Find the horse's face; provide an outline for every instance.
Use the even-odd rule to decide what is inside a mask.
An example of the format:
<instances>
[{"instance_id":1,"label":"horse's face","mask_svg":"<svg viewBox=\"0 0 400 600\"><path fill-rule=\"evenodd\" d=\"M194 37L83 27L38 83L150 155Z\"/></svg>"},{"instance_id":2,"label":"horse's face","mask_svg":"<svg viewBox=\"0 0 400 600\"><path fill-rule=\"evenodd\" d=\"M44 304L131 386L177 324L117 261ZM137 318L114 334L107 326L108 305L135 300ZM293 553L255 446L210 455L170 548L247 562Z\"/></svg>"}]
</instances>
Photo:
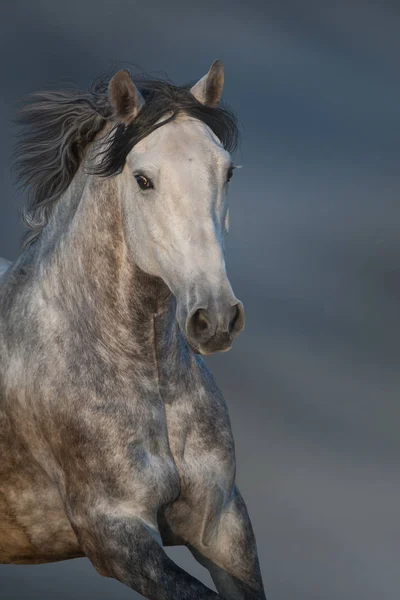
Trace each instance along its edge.
<instances>
[{"instance_id":1,"label":"horse's face","mask_svg":"<svg viewBox=\"0 0 400 600\"><path fill-rule=\"evenodd\" d=\"M138 143L129 154L124 171L119 179L127 243L139 267L148 274L159 277L167 284L177 301L176 317L181 329L191 346L202 354L228 350L234 338L244 327L244 313L242 305L234 295L226 273L224 254L224 237L228 228L228 210L227 199L228 183L234 168L230 157L210 128L201 121L182 115L160 127Z\"/></svg>"},{"instance_id":2,"label":"horse's face","mask_svg":"<svg viewBox=\"0 0 400 600\"><path fill-rule=\"evenodd\" d=\"M243 328L243 308L234 295L226 274L223 243L228 224L227 187L233 169L230 157L208 127L200 121L182 117L159 128L136 145L128 157L121 189L124 206L125 229L138 266L147 273L162 278L177 299L177 319L182 330L191 344L204 353L228 349L234 336Z\"/></svg>"}]
</instances>

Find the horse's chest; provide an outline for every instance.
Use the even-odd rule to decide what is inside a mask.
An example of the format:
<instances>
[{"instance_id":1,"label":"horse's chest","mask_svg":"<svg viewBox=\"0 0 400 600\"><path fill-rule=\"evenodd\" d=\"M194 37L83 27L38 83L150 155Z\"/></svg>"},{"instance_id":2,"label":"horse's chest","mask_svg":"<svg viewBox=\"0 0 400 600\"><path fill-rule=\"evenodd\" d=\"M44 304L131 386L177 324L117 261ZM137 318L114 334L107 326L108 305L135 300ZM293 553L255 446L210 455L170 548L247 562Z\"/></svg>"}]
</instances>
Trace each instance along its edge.
<instances>
[{"instance_id":1,"label":"horse's chest","mask_svg":"<svg viewBox=\"0 0 400 600\"><path fill-rule=\"evenodd\" d=\"M222 510L231 496L235 479L235 460L233 438L224 404L192 403L183 402L166 408L169 442L172 454L180 476L180 495L174 503L163 508L159 516L159 525L163 540L166 545L182 544L191 539L201 539L205 544L214 530Z\"/></svg>"},{"instance_id":2,"label":"horse's chest","mask_svg":"<svg viewBox=\"0 0 400 600\"><path fill-rule=\"evenodd\" d=\"M225 406L215 403L177 402L177 404L166 408L166 413L169 445L180 476L181 484L181 497L186 497L203 495L204 491L216 486L222 489L230 490L233 484L235 476L235 458L233 437Z\"/></svg>"}]
</instances>

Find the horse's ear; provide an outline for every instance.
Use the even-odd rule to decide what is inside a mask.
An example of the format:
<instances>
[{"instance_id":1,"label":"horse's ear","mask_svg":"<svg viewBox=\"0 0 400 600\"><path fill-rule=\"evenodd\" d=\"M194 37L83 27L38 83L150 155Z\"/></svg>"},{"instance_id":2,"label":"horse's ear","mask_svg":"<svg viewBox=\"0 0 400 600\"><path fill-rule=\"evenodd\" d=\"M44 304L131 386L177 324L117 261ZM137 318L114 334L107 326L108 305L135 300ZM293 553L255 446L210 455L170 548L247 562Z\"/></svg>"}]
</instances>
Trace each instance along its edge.
<instances>
[{"instance_id":1,"label":"horse's ear","mask_svg":"<svg viewBox=\"0 0 400 600\"><path fill-rule=\"evenodd\" d=\"M126 124L128 124L133 121L145 103L142 95L132 81L129 71L125 70L119 70L112 78L109 83L108 92L109 99L114 111L114 117Z\"/></svg>"},{"instance_id":2,"label":"horse's ear","mask_svg":"<svg viewBox=\"0 0 400 600\"><path fill-rule=\"evenodd\" d=\"M212 64L208 73L199 80L190 90L197 100L207 106L213 107L217 106L221 97L224 83L224 70L221 61L215 60Z\"/></svg>"}]
</instances>

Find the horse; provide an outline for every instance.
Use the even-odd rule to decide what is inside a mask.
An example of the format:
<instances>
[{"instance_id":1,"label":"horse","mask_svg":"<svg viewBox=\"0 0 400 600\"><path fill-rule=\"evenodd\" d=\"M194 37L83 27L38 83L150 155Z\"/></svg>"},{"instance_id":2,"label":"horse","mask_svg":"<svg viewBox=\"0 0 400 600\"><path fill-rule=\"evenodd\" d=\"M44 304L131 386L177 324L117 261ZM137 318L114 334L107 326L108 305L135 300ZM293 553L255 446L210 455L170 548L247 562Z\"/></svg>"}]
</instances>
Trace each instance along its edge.
<instances>
[{"instance_id":1,"label":"horse","mask_svg":"<svg viewBox=\"0 0 400 600\"><path fill-rule=\"evenodd\" d=\"M229 349L244 326L244 307L234 294L226 272L224 239L228 229L227 192L235 167L231 157L239 136L235 113L221 100L224 78L222 62L214 61L206 75L195 83L178 86L164 78L135 77L125 69L99 79L85 93L73 90L34 93L22 109L20 123L23 128L15 152L17 173L29 192L23 219L27 229L21 252L15 263L1 262L0 292L0 563L35 564L87 556L99 574L116 579L151 600L202 599L265 600L254 532L243 497L237 487L234 441L226 402L202 356ZM214 592L170 560L163 547L183 544L210 573L218 592Z\"/></svg>"}]
</instances>

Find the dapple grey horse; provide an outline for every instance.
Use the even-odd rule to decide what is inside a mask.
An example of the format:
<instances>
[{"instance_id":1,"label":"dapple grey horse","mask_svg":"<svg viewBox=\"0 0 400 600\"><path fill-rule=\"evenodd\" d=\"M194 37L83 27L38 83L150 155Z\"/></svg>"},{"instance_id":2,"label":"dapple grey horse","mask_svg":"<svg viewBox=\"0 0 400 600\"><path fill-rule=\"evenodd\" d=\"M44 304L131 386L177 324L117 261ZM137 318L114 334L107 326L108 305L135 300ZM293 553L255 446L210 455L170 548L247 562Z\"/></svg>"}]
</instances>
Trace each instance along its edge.
<instances>
[{"instance_id":1,"label":"dapple grey horse","mask_svg":"<svg viewBox=\"0 0 400 600\"><path fill-rule=\"evenodd\" d=\"M12 264L1 262L0 291L0 562L27 564L87 556L100 574L118 579L149 599L165 600L218 598L244 600L265 598L253 531L244 501L235 483L235 452L227 405L201 355L227 350L244 325L243 306L234 294L226 274L224 240L228 227L227 188L234 169L231 156L238 135L233 112L220 101L224 80L222 63L215 61L206 75L196 83L180 87L164 80L132 78L127 71L118 71L108 83L101 79L89 92L44 92L33 96L22 112L23 133L16 153L21 179L31 190L24 218L28 231L20 257ZM175 564L162 549L169 545L186 545L200 563L208 568L219 593L215 593Z\"/></svg>"}]
</instances>

